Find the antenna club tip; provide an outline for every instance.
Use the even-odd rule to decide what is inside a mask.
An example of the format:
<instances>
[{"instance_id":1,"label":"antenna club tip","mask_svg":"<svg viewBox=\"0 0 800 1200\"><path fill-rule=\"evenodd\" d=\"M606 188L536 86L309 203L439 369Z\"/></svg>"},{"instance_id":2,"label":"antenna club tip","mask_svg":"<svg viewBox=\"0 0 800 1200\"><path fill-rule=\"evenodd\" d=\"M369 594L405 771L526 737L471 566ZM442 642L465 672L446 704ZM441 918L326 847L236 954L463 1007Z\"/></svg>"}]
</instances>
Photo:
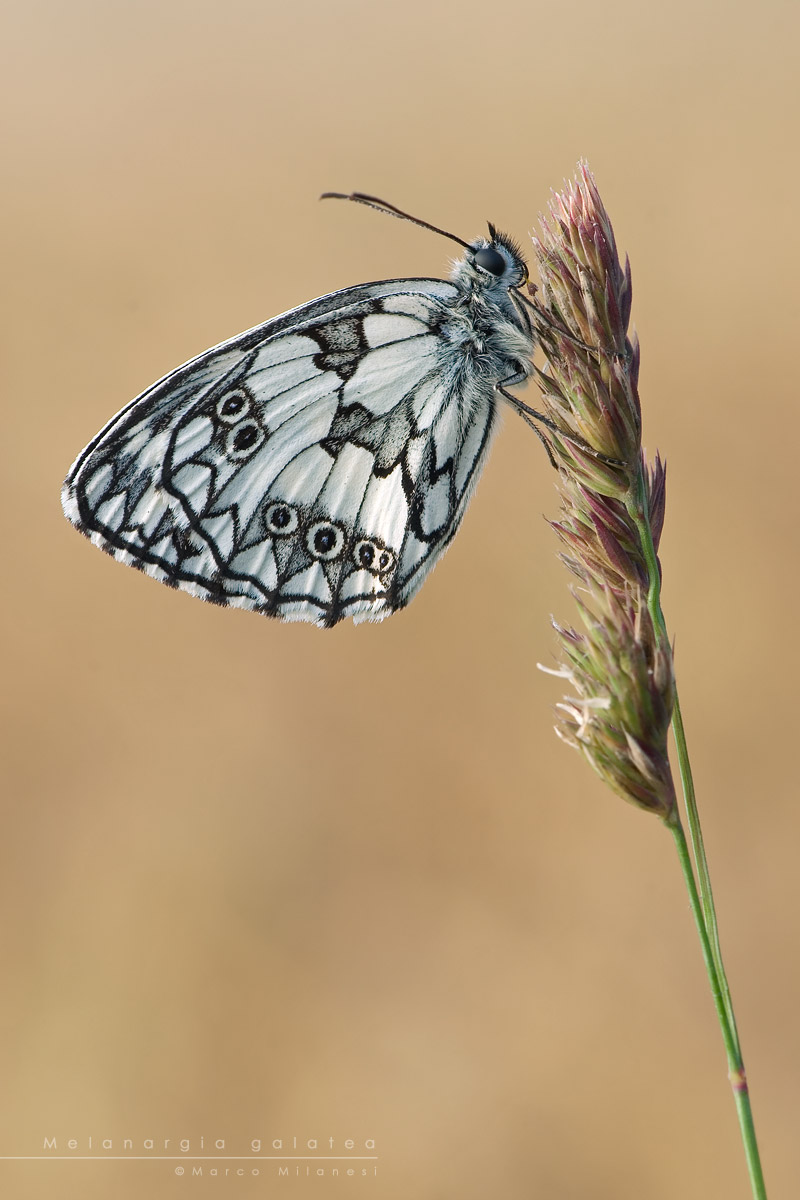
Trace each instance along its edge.
<instances>
[{"instance_id":1,"label":"antenna club tip","mask_svg":"<svg viewBox=\"0 0 800 1200\"><path fill-rule=\"evenodd\" d=\"M319 199L336 198L356 202L388 214L413 223L450 239L468 250L472 248L466 241L440 228L413 216L379 198L366 193L356 192L349 194L326 192L321 195Z\"/></svg>"}]
</instances>

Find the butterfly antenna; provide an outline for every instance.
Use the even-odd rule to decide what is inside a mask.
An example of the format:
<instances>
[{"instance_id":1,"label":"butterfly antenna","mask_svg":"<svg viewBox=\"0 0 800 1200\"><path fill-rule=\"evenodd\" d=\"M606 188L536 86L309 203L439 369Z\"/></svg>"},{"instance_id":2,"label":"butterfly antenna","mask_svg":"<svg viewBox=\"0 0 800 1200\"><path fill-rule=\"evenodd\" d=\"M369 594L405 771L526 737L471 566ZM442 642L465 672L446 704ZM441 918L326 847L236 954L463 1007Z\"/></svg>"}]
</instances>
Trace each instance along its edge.
<instances>
[{"instance_id":1,"label":"butterfly antenna","mask_svg":"<svg viewBox=\"0 0 800 1200\"><path fill-rule=\"evenodd\" d=\"M455 242L467 250L472 249L469 243L455 235L421 219L415 217L401 210L392 204L373 196L358 192L346 194L331 192L321 194L320 199L335 198L356 202L407 221L441 235Z\"/></svg>"}]
</instances>

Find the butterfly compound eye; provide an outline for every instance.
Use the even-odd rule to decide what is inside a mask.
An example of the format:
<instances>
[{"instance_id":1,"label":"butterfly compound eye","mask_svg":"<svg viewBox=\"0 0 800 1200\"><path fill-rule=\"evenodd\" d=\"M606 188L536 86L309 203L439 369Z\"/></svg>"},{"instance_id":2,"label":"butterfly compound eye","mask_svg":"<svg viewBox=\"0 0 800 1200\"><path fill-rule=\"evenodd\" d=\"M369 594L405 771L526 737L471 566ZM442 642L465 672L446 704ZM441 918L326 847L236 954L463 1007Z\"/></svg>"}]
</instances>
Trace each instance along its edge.
<instances>
[{"instance_id":1,"label":"butterfly compound eye","mask_svg":"<svg viewBox=\"0 0 800 1200\"><path fill-rule=\"evenodd\" d=\"M499 277L503 275L507 265L505 260L499 252L491 247L484 247L476 252L474 256L474 263L494 276Z\"/></svg>"}]
</instances>

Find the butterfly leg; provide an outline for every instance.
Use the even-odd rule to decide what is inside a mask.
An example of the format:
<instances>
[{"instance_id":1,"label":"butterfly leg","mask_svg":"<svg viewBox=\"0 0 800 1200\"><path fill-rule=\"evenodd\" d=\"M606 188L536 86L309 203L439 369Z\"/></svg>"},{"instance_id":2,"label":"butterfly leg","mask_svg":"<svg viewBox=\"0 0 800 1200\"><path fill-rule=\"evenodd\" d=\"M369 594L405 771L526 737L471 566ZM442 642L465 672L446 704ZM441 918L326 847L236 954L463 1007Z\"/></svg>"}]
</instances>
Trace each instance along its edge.
<instances>
[{"instance_id":1,"label":"butterfly leg","mask_svg":"<svg viewBox=\"0 0 800 1200\"><path fill-rule=\"evenodd\" d=\"M506 390L502 385L498 384L496 389L535 432L545 447L552 466L557 466L549 443L535 422L537 422L558 435L565 440L573 442L588 454L609 465L616 466L624 466L621 460L607 456L596 450L576 434L572 434L560 428L545 415L530 407ZM522 380L515 376L502 382L513 384Z\"/></svg>"},{"instance_id":2,"label":"butterfly leg","mask_svg":"<svg viewBox=\"0 0 800 1200\"><path fill-rule=\"evenodd\" d=\"M544 448L551 466L557 469L557 465L549 442L532 417L540 417L514 396L505 390L501 385L497 385L495 390L503 396L516 412L536 434ZM545 417L544 422L548 427L555 428Z\"/></svg>"},{"instance_id":3,"label":"butterfly leg","mask_svg":"<svg viewBox=\"0 0 800 1200\"><path fill-rule=\"evenodd\" d=\"M543 308L532 299L525 295L518 289L513 289L517 296L534 314L539 323L537 327L537 336L541 339L546 336L552 344L552 332L557 333L576 346L592 355L594 359L599 360L600 353L597 347L593 347L572 333L561 323L557 321ZM613 356L614 360L624 363L629 363L631 356L631 350L630 343L626 341L626 349L622 352L616 352ZM535 285L528 285L536 291ZM543 330L542 325L549 327Z\"/></svg>"},{"instance_id":4,"label":"butterfly leg","mask_svg":"<svg viewBox=\"0 0 800 1200\"><path fill-rule=\"evenodd\" d=\"M534 300L525 295L520 289L513 289L519 298L534 314L540 323L548 327L546 331L536 330L540 336L544 333L548 335L553 331L580 348L590 353L593 357L598 358L597 348L591 346L568 330L563 324L553 319L553 317Z\"/></svg>"}]
</instances>

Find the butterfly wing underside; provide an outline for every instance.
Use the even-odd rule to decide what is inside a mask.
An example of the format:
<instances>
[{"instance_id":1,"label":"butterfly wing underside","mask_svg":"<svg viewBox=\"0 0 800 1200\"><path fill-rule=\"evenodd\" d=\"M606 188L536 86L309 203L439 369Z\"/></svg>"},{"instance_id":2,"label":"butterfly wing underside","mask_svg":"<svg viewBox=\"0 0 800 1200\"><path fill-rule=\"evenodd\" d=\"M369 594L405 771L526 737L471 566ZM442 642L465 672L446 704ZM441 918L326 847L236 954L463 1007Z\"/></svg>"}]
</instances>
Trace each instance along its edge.
<instances>
[{"instance_id":1,"label":"butterfly wing underside","mask_svg":"<svg viewBox=\"0 0 800 1200\"><path fill-rule=\"evenodd\" d=\"M454 286L437 280L400 280L352 288L306 305L202 354L157 383L114 418L79 456L64 485L63 504L70 521L116 558L201 598L289 619L331 625L345 617L379 620L407 604L454 536L483 463L497 415L493 395L473 389L465 396L463 353L452 338Z\"/></svg>"}]
</instances>

